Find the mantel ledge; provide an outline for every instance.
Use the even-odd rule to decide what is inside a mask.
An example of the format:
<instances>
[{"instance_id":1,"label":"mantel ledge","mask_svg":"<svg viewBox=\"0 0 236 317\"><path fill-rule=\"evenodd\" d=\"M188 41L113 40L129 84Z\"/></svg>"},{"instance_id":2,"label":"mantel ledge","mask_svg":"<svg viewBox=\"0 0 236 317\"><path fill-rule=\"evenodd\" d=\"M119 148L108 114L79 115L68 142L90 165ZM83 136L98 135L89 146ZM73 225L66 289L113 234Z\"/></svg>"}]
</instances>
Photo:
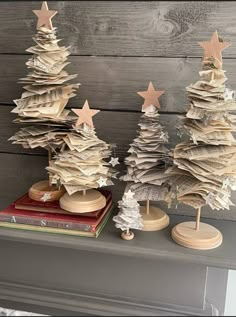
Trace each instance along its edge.
<instances>
[{"instance_id":1,"label":"mantel ledge","mask_svg":"<svg viewBox=\"0 0 236 317\"><path fill-rule=\"evenodd\" d=\"M123 241L120 237L120 232L115 228L111 219L98 239L60 235L2 228L0 230L0 239L20 243L25 243L79 250L88 252L109 253L115 255L157 259L167 259L173 261L181 261L185 263L193 263L207 266L231 269L236 269L236 253L235 249L236 241L236 222L222 220L204 219L203 221L217 227L222 232L224 239L222 246L214 250L204 251L193 250L182 247L176 244L171 238L171 228L176 224L185 221L193 220L193 217L179 216L171 216L171 223L169 227L159 232L146 232L136 231L135 239L131 241Z\"/></svg>"}]
</instances>

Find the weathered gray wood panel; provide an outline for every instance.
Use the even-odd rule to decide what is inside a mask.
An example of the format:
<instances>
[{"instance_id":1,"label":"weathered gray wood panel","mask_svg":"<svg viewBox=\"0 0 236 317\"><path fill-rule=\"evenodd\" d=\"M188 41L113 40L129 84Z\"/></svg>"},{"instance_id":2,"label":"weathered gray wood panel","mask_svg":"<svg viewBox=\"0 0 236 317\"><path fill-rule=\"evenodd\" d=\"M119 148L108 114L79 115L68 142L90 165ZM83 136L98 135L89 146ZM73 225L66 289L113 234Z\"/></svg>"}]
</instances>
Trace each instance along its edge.
<instances>
[{"instance_id":1,"label":"weathered gray wood panel","mask_svg":"<svg viewBox=\"0 0 236 317\"><path fill-rule=\"evenodd\" d=\"M11 203L17 198L21 196L28 191L29 187L34 183L41 180L45 179L47 176L45 169L47 162L46 157L41 157L26 155L18 155L0 154L0 193L0 207L1 209L5 207Z\"/></svg>"},{"instance_id":2,"label":"weathered gray wood panel","mask_svg":"<svg viewBox=\"0 0 236 317\"><path fill-rule=\"evenodd\" d=\"M153 81L156 89L167 91L164 95L160 97L161 111L168 112L183 112L188 104L185 91L185 87L191 83L199 79L198 73L201 69L201 63L199 58L195 59L189 58L163 58L105 57L70 57L71 64L67 67L70 73L79 73L78 82L82 84L78 91L78 96L71 99L68 106L75 107L81 107L87 98L92 107L102 109L141 111L143 100L137 93L137 91L142 91L147 89L149 81ZM0 55L1 66L0 81L0 103L13 103L13 99L19 99L23 90L21 84L17 84L19 78L25 76L28 70L25 65L28 56L9 55ZM236 89L236 71L235 60L224 60L224 68L227 72L229 86Z\"/></svg>"},{"instance_id":3,"label":"weathered gray wood panel","mask_svg":"<svg viewBox=\"0 0 236 317\"><path fill-rule=\"evenodd\" d=\"M98 137L109 143L114 143L117 145L116 154L122 161L126 155L127 157L127 152L129 145L133 140L137 133L139 120L142 113L140 112L135 113L112 111L102 111L94 117L94 122ZM29 150L25 149L20 146L11 144L8 140L22 125L12 123L12 120L17 117L11 113L12 107L6 106L0 106L0 152L15 153L19 153L47 155L46 151L42 149ZM176 131L175 127L179 124L179 118L177 115L165 114L161 114L160 120L166 130L170 131L170 142L169 147L173 146L178 138L176 135Z\"/></svg>"},{"instance_id":4,"label":"weathered gray wood panel","mask_svg":"<svg viewBox=\"0 0 236 317\"><path fill-rule=\"evenodd\" d=\"M64 39L67 45L72 45L72 54L89 55L156 56L202 56L202 49L197 45L197 41L208 39L216 29L227 40L234 40L236 29L234 14L236 7L236 2L220 1L105 1L50 1L50 8L55 9L60 13L54 18L54 26L58 27L60 37ZM31 43L31 36L35 33L36 25L36 18L31 10L40 8L40 1L0 1L0 53L16 53L21 54ZM231 57L236 57L236 45L225 51L224 56ZM19 11L18 17L16 22L16 15Z\"/></svg>"}]
</instances>

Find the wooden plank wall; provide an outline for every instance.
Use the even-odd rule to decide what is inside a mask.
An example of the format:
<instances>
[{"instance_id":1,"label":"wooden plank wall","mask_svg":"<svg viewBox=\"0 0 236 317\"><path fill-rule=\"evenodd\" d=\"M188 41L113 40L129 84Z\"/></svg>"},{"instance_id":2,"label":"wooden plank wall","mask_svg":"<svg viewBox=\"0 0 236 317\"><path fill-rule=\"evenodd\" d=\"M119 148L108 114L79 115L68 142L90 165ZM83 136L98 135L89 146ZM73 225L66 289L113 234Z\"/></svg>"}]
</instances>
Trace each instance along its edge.
<instances>
[{"instance_id":1,"label":"wooden plank wall","mask_svg":"<svg viewBox=\"0 0 236 317\"><path fill-rule=\"evenodd\" d=\"M236 2L216 1L49 1L50 8L59 11L53 22L58 29L58 35L66 46L71 45L71 63L68 67L69 72L79 74L78 80L81 84L78 96L71 100L69 107L81 107L86 98L92 106L104 110L94 119L98 135L108 142L118 143L117 153L123 161L129 144L135 136L140 115L142 99L135 93L146 89L149 81L153 81L155 87L166 92L161 98L161 120L170 133L170 146L174 146L179 140L175 133L178 122L178 116L185 111L187 104L185 93L185 86L196 80L198 76L202 51L197 42L209 39L216 29L225 40L232 42L232 46L224 51L225 65L231 89L236 87L236 22L235 18ZM17 80L27 74L25 63L29 56L24 50L33 45L32 37L36 31L36 18L31 10L40 8L42 1L0 1L0 163L0 208L4 207L21 194L23 194L32 183L44 177L46 161L45 152L39 150L29 151L10 144L7 140L19 127L11 122L15 116L10 113L13 106L13 99L19 98L22 91L21 85L17 84ZM206 208L203 216L236 219L235 212L213 212ZM125 185L118 182L113 189L116 199L120 198ZM168 211L171 213L194 213L184 205L177 209L173 208Z\"/></svg>"}]
</instances>

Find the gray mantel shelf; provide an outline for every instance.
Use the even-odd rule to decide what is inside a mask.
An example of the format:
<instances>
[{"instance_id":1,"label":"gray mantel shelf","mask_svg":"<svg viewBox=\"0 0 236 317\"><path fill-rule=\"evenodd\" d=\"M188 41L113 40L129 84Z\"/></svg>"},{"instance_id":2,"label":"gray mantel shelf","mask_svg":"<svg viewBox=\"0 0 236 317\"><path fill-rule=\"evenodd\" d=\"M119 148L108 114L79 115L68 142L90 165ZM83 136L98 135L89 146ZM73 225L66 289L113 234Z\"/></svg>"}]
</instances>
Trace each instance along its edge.
<instances>
[{"instance_id":1,"label":"gray mantel shelf","mask_svg":"<svg viewBox=\"0 0 236 317\"><path fill-rule=\"evenodd\" d=\"M181 261L187 263L203 264L207 266L230 269L236 269L236 222L225 221L221 220L203 219L204 222L211 224L216 227L222 232L224 239L222 246L218 247L217 249L206 251L191 250L177 245L170 237L171 228L177 223L193 219L191 217L177 216L171 216L171 222L170 227L159 232L144 232L136 231L135 239L131 241L123 241L120 237L120 232L115 228L111 219L98 239L51 234L17 230L5 229L0 229L0 239L40 245L72 249L82 250L90 252L97 252L134 257L151 258L156 259L161 258L167 260Z\"/></svg>"}]
</instances>

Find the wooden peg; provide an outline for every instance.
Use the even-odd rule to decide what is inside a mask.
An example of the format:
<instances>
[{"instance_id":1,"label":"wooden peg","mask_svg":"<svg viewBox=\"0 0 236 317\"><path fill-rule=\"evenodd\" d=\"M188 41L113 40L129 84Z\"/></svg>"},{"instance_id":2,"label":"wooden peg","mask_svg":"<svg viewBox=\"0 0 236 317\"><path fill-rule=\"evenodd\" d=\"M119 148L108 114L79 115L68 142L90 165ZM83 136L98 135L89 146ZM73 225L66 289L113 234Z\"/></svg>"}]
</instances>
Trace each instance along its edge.
<instances>
[{"instance_id":1,"label":"wooden peg","mask_svg":"<svg viewBox=\"0 0 236 317\"><path fill-rule=\"evenodd\" d=\"M146 214L149 215L150 209L150 202L151 201L147 200L146 205Z\"/></svg>"},{"instance_id":2,"label":"wooden peg","mask_svg":"<svg viewBox=\"0 0 236 317\"><path fill-rule=\"evenodd\" d=\"M200 222L201 212L201 208L199 208L197 209L196 220L196 224L195 228L198 232L200 226Z\"/></svg>"}]
</instances>

